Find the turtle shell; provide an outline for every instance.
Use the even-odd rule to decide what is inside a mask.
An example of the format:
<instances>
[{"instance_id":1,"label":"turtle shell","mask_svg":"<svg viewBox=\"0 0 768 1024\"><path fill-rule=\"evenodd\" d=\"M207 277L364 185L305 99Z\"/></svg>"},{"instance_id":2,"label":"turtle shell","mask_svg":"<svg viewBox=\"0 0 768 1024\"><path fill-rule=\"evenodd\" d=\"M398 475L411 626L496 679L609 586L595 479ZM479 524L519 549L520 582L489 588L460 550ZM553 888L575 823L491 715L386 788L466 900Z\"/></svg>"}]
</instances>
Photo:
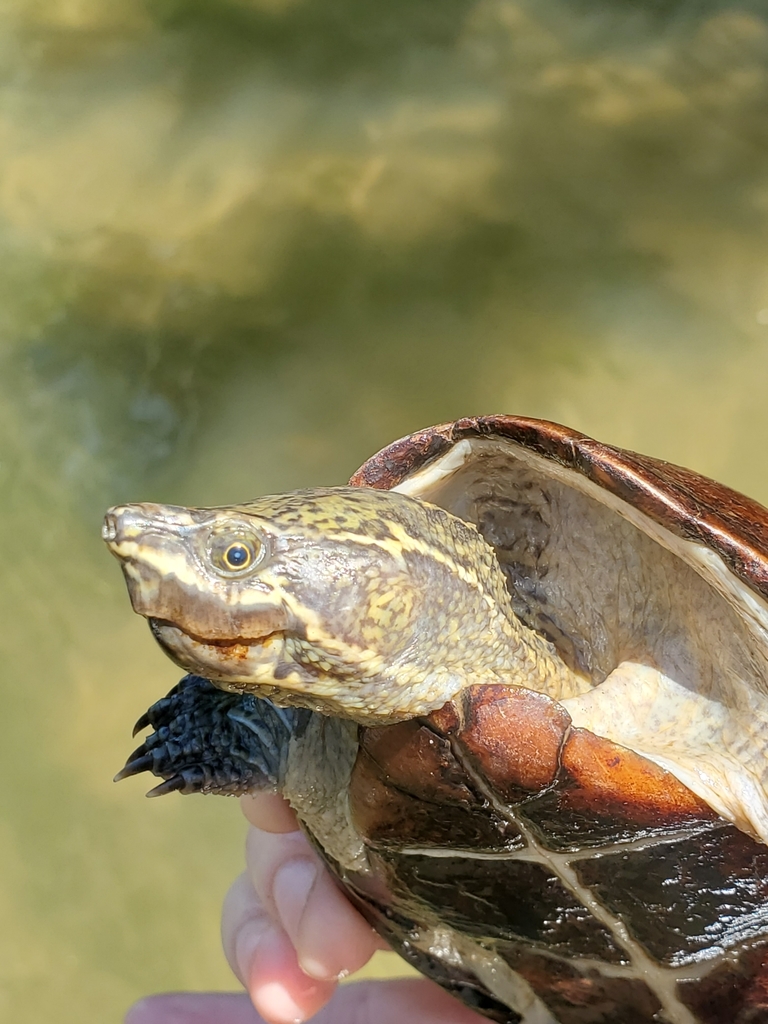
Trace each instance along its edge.
<instances>
[{"instance_id":1,"label":"turtle shell","mask_svg":"<svg viewBox=\"0 0 768 1024\"><path fill-rule=\"evenodd\" d=\"M554 423L498 416L467 419L415 433L378 453L352 477L352 484L400 490L427 499L474 523L498 553L518 616L549 639L566 661L600 687L622 662L649 666L702 701L701 721L727 716L721 731L701 739L689 718L660 723L627 688L628 714L615 709L603 732L582 726L574 710L537 693L494 686L468 687L457 699L429 716L391 726L363 729L349 793L353 821L366 842L372 875L332 866L361 910L409 961L493 1020L529 1024L754 1024L768 1021L768 822L765 805L768 765L768 511L748 498L691 471L608 446ZM732 759L717 763L721 738Z\"/></svg>"}]
</instances>

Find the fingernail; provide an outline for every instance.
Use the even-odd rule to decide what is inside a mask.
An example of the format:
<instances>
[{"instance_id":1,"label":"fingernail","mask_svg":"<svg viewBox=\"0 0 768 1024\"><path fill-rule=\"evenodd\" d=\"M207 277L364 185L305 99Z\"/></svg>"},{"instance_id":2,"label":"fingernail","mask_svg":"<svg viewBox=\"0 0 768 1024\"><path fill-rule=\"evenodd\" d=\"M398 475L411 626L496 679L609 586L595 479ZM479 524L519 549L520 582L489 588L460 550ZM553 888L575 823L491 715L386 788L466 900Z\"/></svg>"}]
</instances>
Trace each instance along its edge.
<instances>
[{"instance_id":1,"label":"fingernail","mask_svg":"<svg viewBox=\"0 0 768 1024\"><path fill-rule=\"evenodd\" d=\"M298 937L299 927L308 898L317 876L317 866L306 857L297 857L282 865L275 874L273 881L273 896L276 908L284 928L295 945Z\"/></svg>"},{"instance_id":2,"label":"fingernail","mask_svg":"<svg viewBox=\"0 0 768 1024\"><path fill-rule=\"evenodd\" d=\"M351 972L346 969L334 972L322 963L311 957L299 957L299 964L303 972L310 977L318 981L335 982L340 981L347 977Z\"/></svg>"}]
</instances>

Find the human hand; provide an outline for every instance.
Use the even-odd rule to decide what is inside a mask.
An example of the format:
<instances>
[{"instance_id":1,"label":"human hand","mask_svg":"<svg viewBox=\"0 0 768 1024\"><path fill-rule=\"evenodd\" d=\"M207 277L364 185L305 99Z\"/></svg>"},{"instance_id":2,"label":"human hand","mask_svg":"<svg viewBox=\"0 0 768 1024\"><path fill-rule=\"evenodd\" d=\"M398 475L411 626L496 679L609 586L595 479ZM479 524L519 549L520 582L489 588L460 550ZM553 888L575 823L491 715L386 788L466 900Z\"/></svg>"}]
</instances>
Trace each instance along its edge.
<instances>
[{"instance_id":1,"label":"human hand","mask_svg":"<svg viewBox=\"0 0 768 1024\"><path fill-rule=\"evenodd\" d=\"M251 824L246 845L247 870L234 883L225 899L222 918L222 938L229 965L247 990L247 995L216 993L184 993L155 996L141 1001L129 1011L125 1024L295 1024L313 1018L313 1024L402 1024L403 1019L418 1024L480 1024L481 1019L430 982L418 979L362 982L336 989L338 979L361 968L377 949L387 947L341 893L298 827L294 814L281 798L267 793L242 798L243 811Z\"/></svg>"}]
</instances>

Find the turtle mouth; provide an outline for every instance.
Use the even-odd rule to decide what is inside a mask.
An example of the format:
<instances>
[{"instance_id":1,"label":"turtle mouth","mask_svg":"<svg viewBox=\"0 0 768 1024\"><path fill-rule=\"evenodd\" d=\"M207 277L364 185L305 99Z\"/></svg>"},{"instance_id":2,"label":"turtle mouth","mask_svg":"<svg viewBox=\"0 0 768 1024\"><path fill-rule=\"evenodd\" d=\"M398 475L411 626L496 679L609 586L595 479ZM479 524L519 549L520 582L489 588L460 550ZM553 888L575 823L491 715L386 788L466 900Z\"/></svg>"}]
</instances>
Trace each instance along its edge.
<instances>
[{"instance_id":1,"label":"turtle mouth","mask_svg":"<svg viewBox=\"0 0 768 1024\"><path fill-rule=\"evenodd\" d=\"M273 683L275 668L280 662L284 646L285 631L274 629L257 636L207 637L187 631L171 620L150 618L149 622L152 633L160 646L174 662L187 671L203 676L220 685L230 686L253 681Z\"/></svg>"},{"instance_id":2,"label":"turtle mouth","mask_svg":"<svg viewBox=\"0 0 768 1024\"><path fill-rule=\"evenodd\" d=\"M262 646L271 639L277 637L284 637L285 630L273 629L263 634L248 636L242 635L214 638L203 636L181 626L177 623L166 619L150 618L149 623L154 636L161 645L168 630L172 630L203 646L218 648L225 652L228 648L243 647L255 647Z\"/></svg>"}]
</instances>

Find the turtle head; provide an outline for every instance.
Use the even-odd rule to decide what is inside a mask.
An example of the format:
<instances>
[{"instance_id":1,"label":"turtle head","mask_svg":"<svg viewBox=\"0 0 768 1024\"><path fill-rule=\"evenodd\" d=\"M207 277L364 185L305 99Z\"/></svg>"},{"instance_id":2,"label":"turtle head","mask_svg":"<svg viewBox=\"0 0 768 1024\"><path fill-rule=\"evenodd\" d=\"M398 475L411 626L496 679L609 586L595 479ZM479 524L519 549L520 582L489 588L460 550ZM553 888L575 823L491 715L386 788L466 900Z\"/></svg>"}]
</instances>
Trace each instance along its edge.
<instances>
[{"instance_id":1,"label":"turtle head","mask_svg":"<svg viewBox=\"0 0 768 1024\"><path fill-rule=\"evenodd\" d=\"M400 494L359 488L333 488L265 497L249 504L215 509L192 509L154 504L123 505L109 510L104 523L104 540L121 562L135 612L148 617L155 638L180 666L209 678L225 689L247 690L275 700L348 716L367 723L411 717L440 706L467 682L478 682L484 668L507 661L509 610L503 578L492 551L474 528L439 508Z\"/></svg>"}]
</instances>

